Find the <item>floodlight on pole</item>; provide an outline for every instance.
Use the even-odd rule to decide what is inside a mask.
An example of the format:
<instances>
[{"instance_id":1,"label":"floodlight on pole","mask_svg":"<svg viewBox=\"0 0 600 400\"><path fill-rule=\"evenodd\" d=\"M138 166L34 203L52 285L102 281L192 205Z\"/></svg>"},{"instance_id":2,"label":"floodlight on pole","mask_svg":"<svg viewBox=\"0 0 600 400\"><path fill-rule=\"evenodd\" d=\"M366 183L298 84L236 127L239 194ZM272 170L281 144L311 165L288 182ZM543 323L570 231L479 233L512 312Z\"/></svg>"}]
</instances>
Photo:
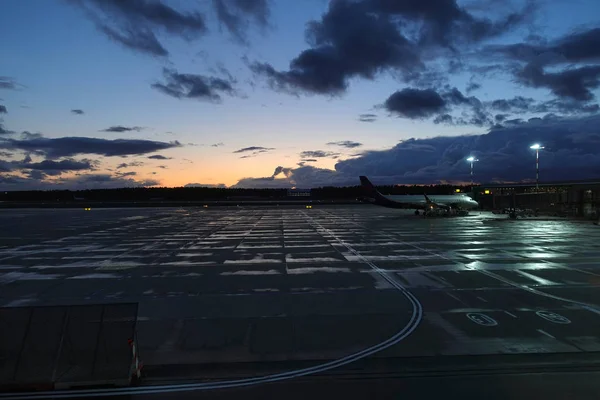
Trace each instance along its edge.
<instances>
[{"instance_id":1,"label":"floodlight on pole","mask_svg":"<svg viewBox=\"0 0 600 400\"><path fill-rule=\"evenodd\" d=\"M472 156L471 156L466 159L470 164L470 169L471 183L471 187L473 184L473 166L474 162L480 161L479 160Z\"/></svg>"},{"instance_id":2,"label":"floodlight on pole","mask_svg":"<svg viewBox=\"0 0 600 400\"><path fill-rule=\"evenodd\" d=\"M540 149L544 149L545 148L538 143L537 143L530 146L530 149L534 149L536 152L536 189L539 189L539 151Z\"/></svg>"}]
</instances>

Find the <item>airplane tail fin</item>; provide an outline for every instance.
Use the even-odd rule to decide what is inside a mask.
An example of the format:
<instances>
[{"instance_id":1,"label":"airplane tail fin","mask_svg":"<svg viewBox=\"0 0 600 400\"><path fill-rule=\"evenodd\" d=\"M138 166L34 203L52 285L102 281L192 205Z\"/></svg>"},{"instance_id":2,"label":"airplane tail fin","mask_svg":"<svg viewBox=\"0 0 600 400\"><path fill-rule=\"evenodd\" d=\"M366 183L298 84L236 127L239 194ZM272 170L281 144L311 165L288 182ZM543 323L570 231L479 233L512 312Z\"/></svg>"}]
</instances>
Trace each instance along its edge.
<instances>
[{"instance_id":1,"label":"airplane tail fin","mask_svg":"<svg viewBox=\"0 0 600 400\"><path fill-rule=\"evenodd\" d=\"M360 184L365 192L367 194L372 195L376 193L378 189L375 189L375 187L371 182L366 176L360 176Z\"/></svg>"},{"instance_id":2,"label":"airplane tail fin","mask_svg":"<svg viewBox=\"0 0 600 400\"><path fill-rule=\"evenodd\" d=\"M379 194L375 187L369 180L366 176L360 176L361 186L364 190L365 194L371 197L376 197L377 194Z\"/></svg>"}]
</instances>

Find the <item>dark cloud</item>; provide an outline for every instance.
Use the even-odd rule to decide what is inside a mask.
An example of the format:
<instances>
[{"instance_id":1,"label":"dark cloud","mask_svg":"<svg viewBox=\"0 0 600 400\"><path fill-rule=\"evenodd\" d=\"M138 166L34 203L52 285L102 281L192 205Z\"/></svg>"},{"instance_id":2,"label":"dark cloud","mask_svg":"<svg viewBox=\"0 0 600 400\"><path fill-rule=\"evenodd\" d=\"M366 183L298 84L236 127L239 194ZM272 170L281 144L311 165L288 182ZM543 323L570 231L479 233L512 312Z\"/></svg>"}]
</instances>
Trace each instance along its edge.
<instances>
[{"instance_id":1,"label":"dark cloud","mask_svg":"<svg viewBox=\"0 0 600 400\"><path fill-rule=\"evenodd\" d=\"M469 82L466 88L466 93L470 93L481 88L481 84L473 82Z\"/></svg>"},{"instance_id":2,"label":"dark cloud","mask_svg":"<svg viewBox=\"0 0 600 400\"><path fill-rule=\"evenodd\" d=\"M151 87L167 95L180 99L185 98L218 102L221 100L221 95L226 94L232 96L236 94L233 85L235 82L228 79L192 74L181 74L174 70L164 68L163 73L167 83L153 83Z\"/></svg>"},{"instance_id":3,"label":"dark cloud","mask_svg":"<svg viewBox=\"0 0 600 400\"><path fill-rule=\"evenodd\" d=\"M112 39L131 49L155 56L167 56L168 52L157 38L157 33L163 33L189 41L203 35L206 31L205 17L199 12L187 12L178 11L158 0L151 1L141 0L70 0L69 2L80 7L84 10L87 17L91 19L102 32Z\"/></svg>"},{"instance_id":4,"label":"dark cloud","mask_svg":"<svg viewBox=\"0 0 600 400\"><path fill-rule=\"evenodd\" d=\"M20 85L12 78L4 76L0 76L0 89L12 90L16 90L22 85Z\"/></svg>"},{"instance_id":5,"label":"dark cloud","mask_svg":"<svg viewBox=\"0 0 600 400\"><path fill-rule=\"evenodd\" d=\"M119 169L132 167L136 167L143 166L144 164L143 162L139 161L132 161L134 162L126 163L122 163L120 164L115 168Z\"/></svg>"},{"instance_id":6,"label":"dark cloud","mask_svg":"<svg viewBox=\"0 0 600 400\"><path fill-rule=\"evenodd\" d=\"M479 159L475 171L475 180L479 182L535 180L535 153L529 147L532 143L539 142L547 148L540 153L540 180L545 181L581 179L597 179L600 168L600 116L569 118L548 117L516 122L512 126L493 129L486 134L406 140L388 150L363 152L361 156L336 163L335 170L321 169L308 166L292 169L283 179L263 178L243 178L234 186L245 187L287 187L291 186L308 187L358 185L358 175L367 175L375 184L406 184L421 183L466 182L470 180L468 163L464 159L472 154Z\"/></svg>"},{"instance_id":7,"label":"dark cloud","mask_svg":"<svg viewBox=\"0 0 600 400\"><path fill-rule=\"evenodd\" d=\"M91 170L95 168L94 163L90 160L83 160L79 161L72 159L65 159L59 161L49 160L45 160L35 163L23 163L19 165L20 168L27 169L39 170L51 175L68 171L72 171Z\"/></svg>"},{"instance_id":8,"label":"dark cloud","mask_svg":"<svg viewBox=\"0 0 600 400\"><path fill-rule=\"evenodd\" d=\"M162 142L146 140L122 139L107 140L107 139L79 137L63 137L61 138L40 138L24 139L20 140L16 139L0 139L0 148L10 150L19 150L28 152L35 151L52 158L73 156L79 154L95 154L107 156L120 156L127 155L144 154L181 146L179 142L175 141L171 142Z\"/></svg>"},{"instance_id":9,"label":"dark cloud","mask_svg":"<svg viewBox=\"0 0 600 400\"><path fill-rule=\"evenodd\" d=\"M359 117L359 121L364 122L375 122L377 117L377 115L373 114L360 114Z\"/></svg>"},{"instance_id":10,"label":"dark cloud","mask_svg":"<svg viewBox=\"0 0 600 400\"><path fill-rule=\"evenodd\" d=\"M101 130L101 132L112 132L119 133L133 131L139 132L144 128L135 126L133 127L115 126L111 126L111 127Z\"/></svg>"},{"instance_id":11,"label":"dark cloud","mask_svg":"<svg viewBox=\"0 0 600 400\"><path fill-rule=\"evenodd\" d=\"M199 187L218 188L224 188L228 187L226 185L222 183L215 184L211 184L193 183L189 183L183 186L186 187Z\"/></svg>"},{"instance_id":12,"label":"dark cloud","mask_svg":"<svg viewBox=\"0 0 600 400\"><path fill-rule=\"evenodd\" d=\"M420 90L418 89L407 88L396 92L389 96L384 103L384 108L388 111L400 117L412 119L421 119L429 117L443 111L447 105L446 101L433 89Z\"/></svg>"},{"instance_id":13,"label":"dark cloud","mask_svg":"<svg viewBox=\"0 0 600 400\"><path fill-rule=\"evenodd\" d=\"M511 99L501 99L495 100L491 102L490 107L494 110L506 112L523 112L528 111L535 102L535 100L531 98L526 98L521 96L517 96Z\"/></svg>"},{"instance_id":14,"label":"dark cloud","mask_svg":"<svg viewBox=\"0 0 600 400\"><path fill-rule=\"evenodd\" d=\"M397 30L397 26L388 14L375 15L371 14L367 2L335 1L329 3L329 8L320 21L314 21L308 24L306 35L312 46L292 60L288 71L276 71L271 65L264 63L251 64L252 71L267 77L272 87L279 90L298 91L322 94L340 94L346 90L349 78L358 77L373 79L380 72L391 69L413 73L422 67L417 47Z\"/></svg>"},{"instance_id":15,"label":"dark cloud","mask_svg":"<svg viewBox=\"0 0 600 400\"><path fill-rule=\"evenodd\" d=\"M169 53L158 40L155 35L150 29L140 28L124 27L119 30L114 29L107 25L97 22L97 28L109 38L133 50L161 57L166 57Z\"/></svg>"},{"instance_id":16,"label":"dark cloud","mask_svg":"<svg viewBox=\"0 0 600 400\"><path fill-rule=\"evenodd\" d=\"M346 141L328 142L327 145L332 145L344 147L349 148L354 148L362 146L362 143L357 142L348 140L344 140Z\"/></svg>"},{"instance_id":17,"label":"dark cloud","mask_svg":"<svg viewBox=\"0 0 600 400\"><path fill-rule=\"evenodd\" d=\"M164 165L159 165L158 168L164 169L168 169L168 167Z\"/></svg>"},{"instance_id":18,"label":"dark cloud","mask_svg":"<svg viewBox=\"0 0 600 400\"><path fill-rule=\"evenodd\" d=\"M2 123L2 121L0 121L0 135L7 135L15 133L14 131L9 130L5 129Z\"/></svg>"},{"instance_id":19,"label":"dark cloud","mask_svg":"<svg viewBox=\"0 0 600 400\"><path fill-rule=\"evenodd\" d=\"M600 87L600 28L594 28L583 31L573 32L553 40L517 43L508 45L499 45L487 46L481 54L500 62L501 68L514 75L518 82L528 87L548 89L560 99L568 99L585 102L593 99L595 95L592 91Z\"/></svg>"},{"instance_id":20,"label":"dark cloud","mask_svg":"<svg viewBox=\"0 0 600 400\"><path fill-rule=\"evenodd\" d=\"M43 135L41 133L37 132L35 133L27 131L22 131L21 134L20 133L22 139L27 139L25 140L34 139L38 139L43 137Z\"/></svg>"},{"instance_id":21,"label":"dark cloud","mask_svg":"<svg viewBox=\"0 0 600 400\"><path fill-rule=\"evenodd\" d=\"M319 160L315 159L302 159L302 162L316 162Z\"/></svg>"},{"instance_id":22,"label":"dark cloud","mask_svg":"<svg viewBox=\"0 0 600 400\"><path fill-rule=\"evenodd\" d=\"M118 172L116 175L116 176L121 177L133 176L137 175L137 172L133 171L129 171L127 172Z\"/></svg>"},{"instance_id":23,"label":"dark cloud","mask_svg":"<svg viewBox=\"0 0 600 400\"><path fill-rule=\"evenodd\" d=\"M306 36L311 47L303 51L291 61L288 70L279 71L267 63L251 63L250 68L254 73L266 77L272 88L293 93L303 92L318 94L336 95L345 92L351 78L375 79L379 74L388 72L407 82L423 83L447 79L444 72L432 67L427 70L423 61L444 55L453 57L447 61L447 69L454 71L463 67L456 57L459 48L502 34L519 25L528 22L534 11L534 7L528 4L524 9L494 20L479 18L458 6L455 0L403 1L373 0L339 0L330 2L328 9L319 20L307 23Z\"/></svg>"},{"instance_id":24,"label":"dark cloud","mask_svg":"<svg viewBox=\"0 0 600 400\"><path fill-rule=\"evenodd\" d=\"M305 158L320 158L335 157L339 156L340 153L331 152L329 151L316 150L314 151L303 151L300 153L300 157Z\"/></svg>"},{"instance_id":25,"label":"dark cloud","mask_svg":"<svg viewBox=\"0 0 600 400\"><path fill-rule=\"evenodd\" d=\"M493 56L497 56L514 60L543 66L550 65L581 63L588 63L600 61L600 28L593 28L587 30L572 32L551 41L544 43L518 43L507 45L493 45L487 46L484 50L484 54Z\"/></svg>"},{"instance_id":26,"label":"dark cloud","mask_svg":"<svg viewBox=\"0 0 600 400\"><path fill-rule=\"evenodd\" d=\"M269 9L267 0L213 0L213 2L218 20L230 33L235 39L242 43L248 43L245 36L251 19L260 26L266 27L269 15Z\"/></svg>"},{"instance_id":27,"label":"dark cloud","mask_svg":"<svg viewBox=\"0 0 600 400\"><path fill-rule=\"evenodd\" d=\"M594 95L591 90L596 89L600 86L600 65L593 65L566 69L559 72L545 72L542 66L529 64L516 75L520 82L527 86L537 88L547 88L551 90L553 94L561 98L568 98L580 101L588 101L593 99Z\"/></svg>"},{"instance_id":28,"label":"dark cloud","mask_svg":"<svg viewBox=\"0 0 600 400\"><path fill-rule=\"evenodd\" d=\"M0 151L0 157L11 157L15 154L13 153L4 151Z\"/></svg>"},{"instance_id":29,"label":"dark cloud","mask_svg":"<svg viewBox=\"0 0 600 400\"><path fill-rule=\"evenodd\" d=\"M6 106L2 105L0 105L0 114L4 113L5 114L7 113L7 109Z\"/></svg>"},{"instance_id":30,"label":"dark cloud","mask_svg":"<svg viewBox=\"0 0 600 400\"><path fill-rule=\"evenodd\" d=\"M224 146L224 143L221 142L217 143L211 144L211 147L220 147Z\"/></svg>"},{"instance_id":31,"label":"dark cloud","mask_svg":"<svg viewBox=\"0 0 600 400\"><path fill-rule=\"evenodd\" d=\"M80 109L72 109L71 112L73 114L79 115L83 115L84 113L84 111Z\"/></svg>"},{"instance_id":32,"label":"dark cloud","mask_svg":"<svg viewBox=\"0 0 600 400\"><path fill-rule=\"evenodd\" d=\"M452 125L454 124L454 120L452 116L448 114L443 114L439 115L433 120L434 124L443 124Z\"/></svg>"},{"instance_id":33,"label":"dark cloud","mask_svg":"<svg viewBox=\"0 0 600 400\"><path fill-rule=\"evenodd\" d=\"M164 156L163 155L157 154L158 155L152 155L147 157L148 159L163 160L167 160L172 158Z\"/></svg>"},{"instance_id":34,"label":"dark cloud","mask_svg":"<svg viewBox=\"0 0 600 400\"><path fill-rule=\"evenodd\" d=\"M235 151L232 153L236 153L255 152L263 152L267 151L274 150L274 148L268 148L260 146L252 146L250 147L242 148Z\"/></svg>"}]
</instances>

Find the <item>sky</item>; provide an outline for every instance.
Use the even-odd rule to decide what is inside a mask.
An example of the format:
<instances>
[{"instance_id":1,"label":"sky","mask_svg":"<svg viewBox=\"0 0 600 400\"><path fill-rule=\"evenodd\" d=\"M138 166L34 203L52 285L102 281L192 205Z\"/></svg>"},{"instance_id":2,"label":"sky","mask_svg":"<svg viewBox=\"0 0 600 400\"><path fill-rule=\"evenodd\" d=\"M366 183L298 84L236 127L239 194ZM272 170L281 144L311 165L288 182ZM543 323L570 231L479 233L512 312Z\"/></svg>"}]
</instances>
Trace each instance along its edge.
<instances>
[{"instance_id":1,"label":"sky","mask_svg":"<svg viewBox=\"0 0 600 400\"><path fill-rule=\"evenodd\" d=\"M375 184L411 184L470 181L468 157L475 156L474 175L475 182L535 180L535 151L528 146L540 142L540 181L600 178L600 117L597 99L600 83L600 3L596 0L515 0L503 2L487 0L300 0L3 0L0 18L0 37L4 38L0 66L0 190L81 189L139 186L304 187L358 185L358 175L368 175Z\"/></svg>"}]
</instances>

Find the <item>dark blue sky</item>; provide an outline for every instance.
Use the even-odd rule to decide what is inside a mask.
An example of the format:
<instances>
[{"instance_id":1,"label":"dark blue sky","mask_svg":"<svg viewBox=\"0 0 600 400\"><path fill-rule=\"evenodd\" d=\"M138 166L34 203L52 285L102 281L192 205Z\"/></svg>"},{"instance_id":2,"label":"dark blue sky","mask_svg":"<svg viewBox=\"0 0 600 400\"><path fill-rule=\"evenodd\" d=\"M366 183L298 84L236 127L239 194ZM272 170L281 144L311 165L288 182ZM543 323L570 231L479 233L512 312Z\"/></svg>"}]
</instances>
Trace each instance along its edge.
<instances>
[{"instance_id":1,"label":"dark blue sky","mask_svg":"<svg viewBox=\"0 0 600 400\"><path fill-rule=\"evenodd\" d=\"M368 174L382 183L425 183L468 179L467 156L478 156L478 180L519 180L532 178L533 153L527 147L534 141L543 142L542 179L600 177L600 142L596 98L600 81L600 4L596 1L494 1L338 0L216 0L212 1L73 0L3 0L0 18L0 35L3 39L0 69L0 187L4 189L154 185L216 184L251 186L316 186L330 184L357 184L358 174Z\"/></svg>"}]
</instances>

